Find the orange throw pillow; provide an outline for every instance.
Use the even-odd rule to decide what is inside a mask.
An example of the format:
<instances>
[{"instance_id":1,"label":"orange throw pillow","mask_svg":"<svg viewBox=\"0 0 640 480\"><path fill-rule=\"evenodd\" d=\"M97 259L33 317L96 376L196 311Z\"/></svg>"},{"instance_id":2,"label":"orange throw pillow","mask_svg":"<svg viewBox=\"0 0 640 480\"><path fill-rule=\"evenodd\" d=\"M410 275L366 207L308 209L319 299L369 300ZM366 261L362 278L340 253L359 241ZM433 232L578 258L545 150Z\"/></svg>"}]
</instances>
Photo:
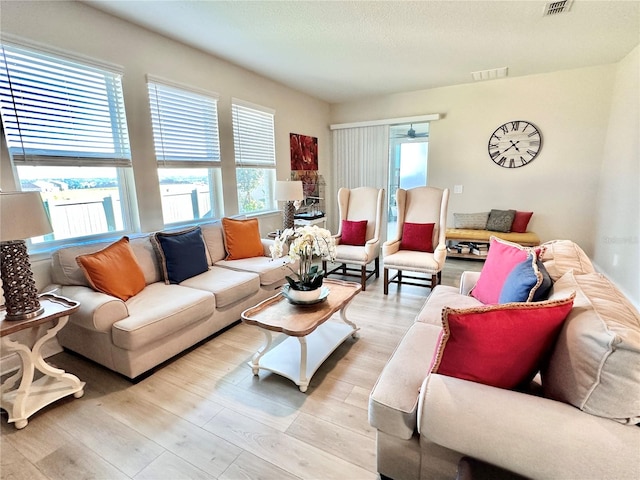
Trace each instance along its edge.
<instances>
[{"instance_id":1,"label":"orange throw pillow","mask_svg":"<svg viewBox=\"0 0 640 480\"><path fill-rule=\"evenodd\" d=\"M146 284L144 275L129 244L129 238L125 236L122 239L97 252L76 257L76 262L83 271L90 285L96 290L118 298L125 301L143 290Z\"/></svg>"},{"instance_id":2,"label":"orange throw pillow","mask_svg":"<svg viewBox=\"0 0 640 480\"><path fill-rule=\"evenodd\" d=\"M257 219L237 220L239 219L222 218L222 224L223 228L225 249L227 253L226 260L235 260L260 256L264 256L264 250L260 236L258 221Z\"/></svg>"}]
</instances>

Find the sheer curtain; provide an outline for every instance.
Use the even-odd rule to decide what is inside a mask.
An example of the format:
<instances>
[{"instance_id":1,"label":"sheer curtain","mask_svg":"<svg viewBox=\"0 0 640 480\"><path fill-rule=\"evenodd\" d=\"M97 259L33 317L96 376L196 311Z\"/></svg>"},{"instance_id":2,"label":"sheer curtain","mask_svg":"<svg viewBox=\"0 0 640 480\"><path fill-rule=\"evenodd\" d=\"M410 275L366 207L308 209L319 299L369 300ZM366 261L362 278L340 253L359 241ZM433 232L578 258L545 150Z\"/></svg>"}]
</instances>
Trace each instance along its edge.
<instances>
[{"instance_id":1,"label":"sheer curtain","mask_svg":"<svg viewBox=\"0 0 640 480\"><path fill-rule=\"evenodd\" d=\"M333 129L333 180L327 189L326 205L331 207L329 219L332 232L337 232L337 192L340 187L353 188L364 186L387 189L388 181L389 141L389 125L371 126ZM386 211L383 217L383 224L386 224ZM389 193L385 191L385 203Z\"/></svg>"}]
</instances>

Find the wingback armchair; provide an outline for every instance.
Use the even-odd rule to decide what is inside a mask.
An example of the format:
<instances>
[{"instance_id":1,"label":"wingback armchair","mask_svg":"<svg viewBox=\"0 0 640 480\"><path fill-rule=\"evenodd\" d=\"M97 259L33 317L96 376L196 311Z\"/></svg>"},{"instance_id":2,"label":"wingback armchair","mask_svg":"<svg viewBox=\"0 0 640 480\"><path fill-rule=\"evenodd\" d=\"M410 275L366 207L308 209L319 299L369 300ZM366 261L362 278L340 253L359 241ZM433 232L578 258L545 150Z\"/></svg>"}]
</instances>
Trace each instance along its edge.
<instances>
[{"instance_id":1,"label":"wingback armchair","mask_svg":"<svg viewBox=\"0 0 640 480\"><path fill-rule=\"evenodd\" d=\"M379 263L383 206L385 190L371 187L359 187L353 189L341 188L338 192L338 203L340 218L338 232L334 237L336 241L336 255L335 262L340 264L326 274L339 274L345 276L356 276L360 278L362 290L366 290L366 281L373 276L379 277ZM354 241L354 235L350 232L348 242L346 229L358 223L362 226L367 222L363 234L358 240ZM323 268L327 273L327 262L323 260ZM373 262L375 266L367 271L367 266ZM351 267L347 265L356 265L357 267Z\"/></svg>"},{"instance_id":2,"label":"wingback armchair","mask_svg":"<svg viewBox=\"0 0 640 480\"><path fill-rule=\"evenodd\" d=\"M449 194L449 190L432 187L417 187L410 189L397 189L396 199L398 215L396 238L385 242L382 247L384 267L384 295L388 294L388 287L390 283L402 283L433 288L440 281L442 269L446 259L446 220ZM403 271L418 272L428 276L403 275ZM390 278L389 270L397 270L396 275Z\"/></svg>"}]
</instances>

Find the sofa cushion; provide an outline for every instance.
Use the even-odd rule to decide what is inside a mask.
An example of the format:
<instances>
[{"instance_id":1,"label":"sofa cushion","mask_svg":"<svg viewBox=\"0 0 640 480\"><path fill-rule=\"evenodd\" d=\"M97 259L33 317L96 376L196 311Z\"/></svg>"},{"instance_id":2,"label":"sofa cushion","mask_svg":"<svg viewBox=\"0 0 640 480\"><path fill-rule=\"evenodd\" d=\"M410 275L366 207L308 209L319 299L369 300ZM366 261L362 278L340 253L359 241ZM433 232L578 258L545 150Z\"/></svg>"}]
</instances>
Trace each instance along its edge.
<instances>
[{"instance_id":1,"label":"sofa cushion","mask_svg":"<svg viewBox=\"0 0 640 480\"><path fill-rule=\"evenodd\" d=\"M401 250L406 250L419 251L433 253L433 233L435 225L434 223L413 223L405 222L403 225L403 229L400 247Z\"/></svg>"},{"instance_id":2,"label":"sofa cushion","mask_svg":"<svg viewBox=\"0 0 640 480\"><path fill-rule=\"evenodd\" d=\"M223 308L235 303L257 293L260 287L260 278L256 273L231 270L214 266L206 272L183 281L180 285L213 293L215 297L216 308Z\"/></svg>"},{"instance_id":3,"label":"sofa cushion","mask_svg":"<svg viewBox=\"0 0 640 480\"><path fill-rule=\"evenodd\" d=\"M260 237L258 220L256 218L248 219L241 219L223 218L222 221L224 244L227 253L226 260L234 260L259 256L264 255L264 249Z\"/></svg>"},{"instance_id":4,"label":"sofa cushion","mask_svg":"<svg viewBox=\"0 0 640 480\"><path fill-rule=\"evenodd\" d=\"M454 213L454 227L457 229L474 229L485 230L487 226L487 222L489 217L489 212L482 212L478 213Z\"/></svg>"},{"instance_id":5,"label":"sofa cushion","mask_svg":"<svg viewBox=\"0 0 640 480\"><path fill-rule=\"evenodd\" d=\"M211 293L202 290L189 288L173 284L155 283L148 286L137 295L129 299L126 304L129 313L128 317L113 324L112 331L112 340L115 345L126 350L137 350L164 337L172 335L186 326L209 318L214 312L216 303L214 297Z\"/></svg>"},{"instance_id":6,"label":"sofa cushion","mask_svg":"<svg viewBox=\"0 0 640 480\"><path fill-rule=\"evenodd\" d=\"M370 394L368 412L370 425L386 433L402 439L411 439L417 427L417 409L420 387L430 366L432 354L436 349L441 328L427 323L413 323L400 342L382 371Z\"/></svg>"},{"instance_id":7,"label":"sofa cushion","mask_svg":"<svg viewBox=\"0 0 640 480\"><path fill-rule=\"evenodd\" d=\"M553 281L555 281L561 277L569 270L573 270L575 274L594 273L595 270L590 260L584 251L575 242L568 240L556 240L544 243L541 247L540 257L543 262Z\"/></svg>"},{"instance_id":8,"label":"sofa cushion","mask_svg":"<svg viewBox=\"0 0 640 480\"><path fill-rule=\"evenodd\" d=\"M97 252L78 256L76 260L92 288L125 301L140 292L146 285L144 275L136 259L130 246L128 237L124 236L116 242Z\"/></svg>"},{"instance_id":9,"label":"sofa cushion","mask_svg":"<svg viewBox=\"0 0 640 480\"><path fill-rule=\"evenodd\" d=\"M622 423L635 424L640 422L640 314L607 278L597 273L579 274L569 271L554 284L550 298L558 298L571 291L577 292L574 306L560 334L548 367L542 371L543 388L546 396L569 403L590 414L612 419Z\"/></svg>"},{"instance_id":10,"label":"sofa cushion","mask_svg":"<svg viewBox=\"0 0 640 480\"><path fill-rule=\"evenodd\" d=\"M516 211L515 214L511 229L512 232L521 233L525 233L527 230L528 224L533 214L533 212Z\"/></svg>"},{"instance_id":11,"label":"sofa cushion","mask_svg":"<svg viewBox=\"0 0 640 480\"><path fill-rule=\"evenodd\" d=\"M453 287L440 284L435 287L430 294L416 317L416 322L428 323L437 326L441 328L442 324L442 320L441 316L443 308L447 306L455 306L458 308L464 308L482 306L482 302L470 296L460 294L458 288Z\"/></svg>"},{"instance_id":12,"label":"sofa cushion","mask_svg":"<svg viewBox=\"0 0 640 480\"><path fill-rule=\"evenodd\" d=\"M251 272L258 274L260 278L260 284L264 286L280 283L284 283L285 276L292 273L287 266L296 271L298 263L292 264L285 264L284 259L271 259L270 257L262 256L247 259L233 260L229 261L223 260L216 263L215 266L238 271Z\"/></svg>"},{"instance_id":13,"label":"sofa cushion","mask_svg":"<svg viewBox=\"0 0 640 480\"><path fill-rule=\"evenodd\" d=\"M207 271L208 264L205 245L202 236L200 227L194 227L183 231L175 232L157 232L154 237L160 258L160 262L165 282L166 283L178 284L191 277Z\"/></svg>"},{"instance_id":14,"label":"sofa cushion","mask_svg":"<svg viewBox=\"0 0 640 480\"><path fill-rule=\"evenodd\" d=\"M340 244L345 245L364 246L366 242L366 238L367 220L357 221L342 220L341 229Z\"/></svg>"},{"instance_id":15,"label":"sofa cushion","mask_svg":"<svg viewBox=\"0 0 640 480\"><path fill-rule=\"evenodd\" d=\"M515 210L501 210L491 209L488 220L486 229L488 230L500 232L510 232L515 216Z\"/></svg>"},{"instance_id":16,"label":"sofa cushion","mask_svg":"<svg viewBox=\"0 0 640 480\"><path fill-rule=\"evenodd\" d=\"M478 281L475 286L471 291L471 295L485 304L494 304L499 303L500 294L507 277L516 265L526 260L531 250L516 244L499 239L495 237L491 237L490 242L490 247Z\"/></svg>"},{"instance_id":17,"label":"sofa cushion","mask_svg":"<svg viewBox=\"0 0 640 480\"><path fill-rule=\"evenodd\" d=\"M530 252L526 260L517 264L508 275L501 290L499 300L499 304L515 302L539 301L545 299L552 285L550 277L543 264L537 258L534 252Z\"/></svg>"},{"instance_id":18,"label":"sofa cushion","mask_svg":"<svg viewBox=\"0 0 640 480\"><path fill-rule=\"evenodd\" d=\"M210 256L211 262L212 265L221 260L225 259L227 255L224 244L224 238L222 224L218 219L218 221L202 224L200 225L204 241Z\"/></svg>"},{"instance_id":19,"label":"sofa cushion","mask_svg":"<svg viewBox=\"0 0 640 480\"><path fill-rule=\"evenodd\" d=\"M487 306L464 309L445 307L442 313L443 330L439 347L433 361L432 372L506 389L515 388L531 380L547 357L573 304L573 294L566 299L533 303L511 303L503 305Z\"/></svg>"}]
</instances>

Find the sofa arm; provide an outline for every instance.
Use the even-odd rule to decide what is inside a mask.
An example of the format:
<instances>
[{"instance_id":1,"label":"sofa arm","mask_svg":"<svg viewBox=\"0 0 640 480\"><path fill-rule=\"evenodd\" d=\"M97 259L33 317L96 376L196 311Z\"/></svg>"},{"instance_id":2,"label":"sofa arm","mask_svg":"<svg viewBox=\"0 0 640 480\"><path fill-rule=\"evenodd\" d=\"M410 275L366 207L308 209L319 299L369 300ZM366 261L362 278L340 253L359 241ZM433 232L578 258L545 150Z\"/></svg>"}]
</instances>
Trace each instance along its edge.
<instances>
[{"instance_id":1,"label":"sofa arm","mask_svg":"<svg viewBox=\"0 0 640 480\"><path fill-rule=\"evenodd\" d=\"M118 321L128 317L129 313L125 302L115 297L99 292L87 287L79 286L62 286L57 293L64 296L79 302L80 306L77 312L71 315L70 321L76 324L89 329L104 332L110 331L113 324Z\"/></svg>"},{"instance_id":2,"label":"sofa arm","mask_svg":"<svg viewBox=\"0 0 640 480\"><path fill-rule=\"evenodd\" d=\"M368 412L370 425L390 435L407 440L412 437L417 427L417 410L420 387L429 369L433 357L426 352L434 352L438 342L441 329L440 327L421 322L416 322L411 326L398 345L382 371L370 394Z\"/></svg>"},{"instance_id":3,"label":"sofa arm","mask_svg":"<svg viewBox=\"0 0 640 480\"><path fill-rule=\"evenodd\" d=\"M480 276L480 272L472 271L464 271L461 276L460 285L460 293L463 295L468 295L477 282Z\"/></svg>"},{"instance_id":4,"label":"sofa arm","mask_svg":"<svg viewBox=\"0 0 640 480\"><path fill-rule=\"evenodd\" d=\"M527 394L501 389L432 373L422 390L418 415L419 432L428 440L445 447L532 478L617 478L640 478L640 463L637 456L640 451L640 427L623 425L611 420L587 414L568 404Z\"/></svg>"}]
</instances>

